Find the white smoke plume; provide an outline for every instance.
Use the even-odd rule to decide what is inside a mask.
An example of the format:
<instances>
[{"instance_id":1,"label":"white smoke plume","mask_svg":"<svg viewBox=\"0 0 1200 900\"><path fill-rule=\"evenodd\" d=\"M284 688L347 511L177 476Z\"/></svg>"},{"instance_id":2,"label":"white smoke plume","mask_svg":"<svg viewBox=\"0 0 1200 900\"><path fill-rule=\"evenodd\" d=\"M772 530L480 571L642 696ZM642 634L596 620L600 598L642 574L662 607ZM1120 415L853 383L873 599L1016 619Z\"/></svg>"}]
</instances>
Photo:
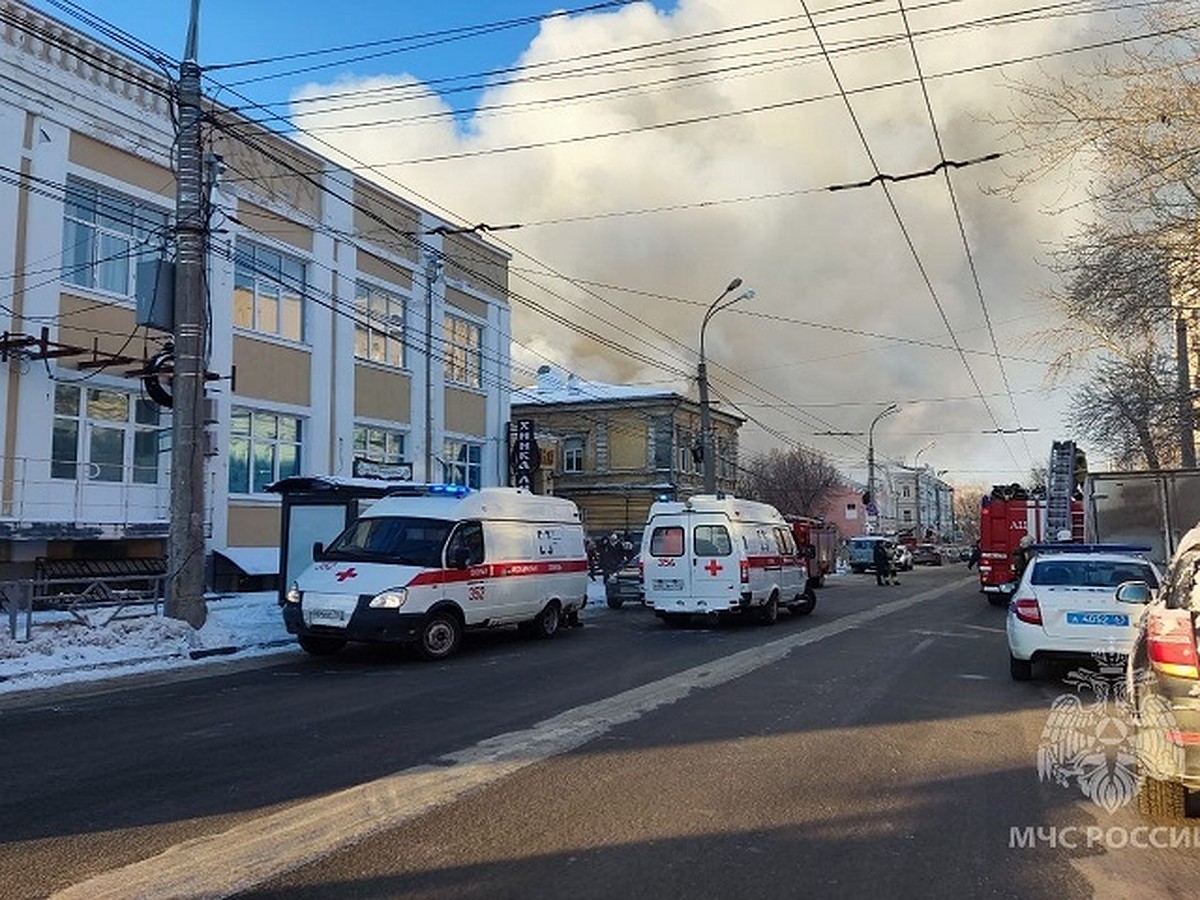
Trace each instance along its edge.
<instances>
[{"instance_id":1,"label":"white smoke plume","mask_svg":"<svg viewBox=\"0 0 1200 900\"><path fill-rule=\"evenodd\" d=\"M1012 138L985 118L1015 103L1005 77L1039 78L1034 64L987 65L1080 46L1114 24L1102 15L1035 15L1002 22L1003 14L1033 7L1027 0L959 0L905 4L946 159L962 162L997 153L1001 158L949 171L1011 393L1006 391L942 172L887 185L903 230L881 185L830 192L828 187L927 170L941 159L897 2L808 4L855 116L850 114L798 0L682 1L665 12L645 3L545 21L510 73L494 77L470 117L450 117L453 99L405 74L309 85L292 97L298 125L351 158L377 168L383 185L433 201L463 224L522 225L490 235L512 253L514 381L528 385L537 366L550 362L587 379L671 385L691 395L703 312L735 275L757 295L715 315L705 333L711 381L719 403L748 417L742 446L750 452L801 443L821 450L848 473L862 475L868 424L888 402L901 404L874 432L877 456L910 462L919 448L937 442L920 458L959 484L1023 480L1062 435L1061 414L1067 391L1041 392L1048 354L1029 338L1052 323L1037 294L1053 280L1044 265L1049 249L1079 227L1080 218L1044 214L1042 200L1073 198L1074 185L1058 182L1036 186L1013 199L990 194L1022 167ZM532 309L529 300L616 344L600 344ZM1050 56L1042 68L1079 65L1087 55Z\"/></svg>"}]
</instances>

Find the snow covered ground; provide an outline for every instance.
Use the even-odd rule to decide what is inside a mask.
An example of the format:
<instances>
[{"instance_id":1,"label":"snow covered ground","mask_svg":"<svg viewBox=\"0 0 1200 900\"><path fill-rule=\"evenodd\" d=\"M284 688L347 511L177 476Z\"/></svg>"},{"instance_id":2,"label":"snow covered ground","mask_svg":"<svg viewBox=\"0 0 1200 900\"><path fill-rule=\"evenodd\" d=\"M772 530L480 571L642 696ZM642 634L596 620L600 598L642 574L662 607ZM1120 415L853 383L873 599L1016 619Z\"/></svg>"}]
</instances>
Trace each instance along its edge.
<instances>
[{"instance_id":1,"label":"snow covered ground","mask_svg":"<svg viewBox=\"0 0 1200 900\"><path fill-rule=\"evenodd\" d=\"M267 654L302 653L285 628L275 592L244 593L209 600L206 625L196 632L183 622L157 615L149 608L113 619L113 608L90 610L83 614L84 622L66 613L34 612L28 642L13 638L8 615L0 616L0 694L4 694L164 669L210 665L215 661ZM589 600L585 618L612 612L605 605L603 584L589 581ZM24 637L24 620L18 620L17 636Z\"/></svg>"}]
</instances>

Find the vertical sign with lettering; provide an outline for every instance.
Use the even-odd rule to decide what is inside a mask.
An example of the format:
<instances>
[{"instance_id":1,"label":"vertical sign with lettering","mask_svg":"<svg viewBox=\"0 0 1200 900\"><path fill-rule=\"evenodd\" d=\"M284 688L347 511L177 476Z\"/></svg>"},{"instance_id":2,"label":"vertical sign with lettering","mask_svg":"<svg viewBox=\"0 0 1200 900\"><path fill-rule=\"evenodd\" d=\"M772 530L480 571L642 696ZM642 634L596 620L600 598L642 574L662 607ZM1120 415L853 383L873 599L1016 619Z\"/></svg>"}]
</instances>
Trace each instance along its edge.
<instances>
[{"instance_id":1,"label":"vertical sign with lettering","mask_svg":"<svg viewBox=\"0 0 1200 900\"><path fill-rule=\"evenodd\" d=\"M513 477L512 482L514 486L532 490L534 473L540 465L540 450L534 436L535 423L531 420L519 420L514 424L515 440L513 444L510 465Z\"/></svg>"}]
</instances>

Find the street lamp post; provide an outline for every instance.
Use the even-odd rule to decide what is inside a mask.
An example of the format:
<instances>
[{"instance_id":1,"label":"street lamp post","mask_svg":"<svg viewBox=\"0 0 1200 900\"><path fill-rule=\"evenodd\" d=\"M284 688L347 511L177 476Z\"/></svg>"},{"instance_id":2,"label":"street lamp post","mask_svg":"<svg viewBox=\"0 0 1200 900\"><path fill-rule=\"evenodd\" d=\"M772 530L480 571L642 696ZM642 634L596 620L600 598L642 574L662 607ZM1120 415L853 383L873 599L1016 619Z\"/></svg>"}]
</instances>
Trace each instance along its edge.
<instances>
[{"instance_id":1,"label":"street lamp post","mask_svg":"<svg viewBox=\"0 0 1200 900\"><path fill-rule=\"evenodd\" d=\"M931 440L916 452L913 463L915 484L914 483L915 505L915 531L918 542L924 542L922 523L922 517L923 481L922 476L923 470L919 465L919 459L920 455L935 445L936 441Z\"/></svg>"},{"instance_id":2,"label":"street lamp post","mask_svg":"<svg viewBox=\"0 0 1200 900\"><path fill-rule=\"evenodd\" d=\"M877 499L875 493L875 460L873 440L874 429L878 421L885 416L898 412L899 408L897 404L892 403L874 417L870 425L868 436L868 495L870 504L876 504ZM868 523L870 520L870 514L868 510Z\"/></svg>"},{"instance_id":3,"label":"street lamp post","mask_svg":"<svg viewBox=\"0 0 1200 900\"><path fill-rule=\"evenodd\" d=\"M738 277L733 279L709 307L704 316L700 330L699 348L698 378L701 420L701 439L704 485L704 492L709 494L716 493L716 476L714 447L709 400L705 351L705 331L709 321L716 313L731 306L743 299L752 298L756 293L752 290L746 290L731 299L726 299L729 294L742 285L742 279Z\"/></svg>"}]
</instances>

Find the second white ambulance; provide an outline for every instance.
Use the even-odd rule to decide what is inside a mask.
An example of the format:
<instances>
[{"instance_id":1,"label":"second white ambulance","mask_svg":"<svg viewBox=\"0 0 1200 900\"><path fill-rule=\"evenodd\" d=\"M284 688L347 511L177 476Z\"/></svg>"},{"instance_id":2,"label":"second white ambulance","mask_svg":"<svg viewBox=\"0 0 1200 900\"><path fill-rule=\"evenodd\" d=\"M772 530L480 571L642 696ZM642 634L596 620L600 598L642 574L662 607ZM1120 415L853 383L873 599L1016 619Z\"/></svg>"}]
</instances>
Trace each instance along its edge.
<instances>
[{"instance_id":1,"label":"second white ambulance","mask_svg":"<svg viewBox=\"0 0 1200 900\"><path fill-rule=\"evenodd\" d=\"M678 624L693 615L717 616L748 613L764 624L773 623L781 606L800 616L815 608L815 597L804 595L808 576L807 561L795 543L790 525L772 505L721 495L697 495L685 501L658 501L652 505L643 535L641 558L646 601L667 624Z\"/></svg>"}]
</instances>

